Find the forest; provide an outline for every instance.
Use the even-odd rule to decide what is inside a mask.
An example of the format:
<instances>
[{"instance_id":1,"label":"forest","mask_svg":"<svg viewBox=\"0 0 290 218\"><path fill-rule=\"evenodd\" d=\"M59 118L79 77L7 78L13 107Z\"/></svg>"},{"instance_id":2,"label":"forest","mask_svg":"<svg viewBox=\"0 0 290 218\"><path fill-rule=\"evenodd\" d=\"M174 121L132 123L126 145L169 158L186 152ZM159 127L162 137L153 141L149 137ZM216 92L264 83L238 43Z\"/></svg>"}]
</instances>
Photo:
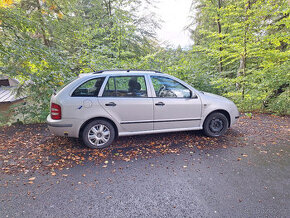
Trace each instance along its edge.
<instances>
[{"instance_id":1,"label":"forest","mask_svg":"<svg viewBox=\"0 0 290 218\"><path fill-rule=\"evenodd\" d=\"M190 32L193 43L189 48L174 47L169 45L162 45L157 39L156 32L163 23L154 11L156 1L144 0L0 0L0 74L15 78L21 82L16 92L20 95L24 93L27 97L25 102L11 108L22 123L44 122L49 112L49 101L54 89L58 89L82 73L88 73L94 70L113 69L135 69L156 70L173 75L187 82L197 89L222 95L234 101L242 112L264 112L282 115L290 115L289 101L290 91L289 85L290 77L289 45L290 43L289 0L193 0L190 10L190 23L183 28ZM2 123L13 122L6 117L2 115L0 119Z\"/></svg>"}]
</instances>

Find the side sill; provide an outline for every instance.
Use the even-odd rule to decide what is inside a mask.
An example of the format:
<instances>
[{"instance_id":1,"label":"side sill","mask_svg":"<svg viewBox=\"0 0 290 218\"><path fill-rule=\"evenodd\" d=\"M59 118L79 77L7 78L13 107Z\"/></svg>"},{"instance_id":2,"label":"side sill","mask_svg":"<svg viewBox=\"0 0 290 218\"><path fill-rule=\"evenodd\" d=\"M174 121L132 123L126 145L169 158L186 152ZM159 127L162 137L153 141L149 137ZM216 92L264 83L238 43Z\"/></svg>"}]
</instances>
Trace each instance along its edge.
<instances>
[{"instance_id":1,"label":"side sill","mask_svg":"<svg viewBox=\"0 0 290 218\"><path fill-rule=\"evenodd\" d=\"M196 130L200 130L203 128L201 127L195 127L193 128L188 128L172 129L167 129L146 131L132 132L120 132L119 135L120 137L125 136L137 135L154 134L163 133L174 132L187 131Z\"/></svg>"}]
</instances>

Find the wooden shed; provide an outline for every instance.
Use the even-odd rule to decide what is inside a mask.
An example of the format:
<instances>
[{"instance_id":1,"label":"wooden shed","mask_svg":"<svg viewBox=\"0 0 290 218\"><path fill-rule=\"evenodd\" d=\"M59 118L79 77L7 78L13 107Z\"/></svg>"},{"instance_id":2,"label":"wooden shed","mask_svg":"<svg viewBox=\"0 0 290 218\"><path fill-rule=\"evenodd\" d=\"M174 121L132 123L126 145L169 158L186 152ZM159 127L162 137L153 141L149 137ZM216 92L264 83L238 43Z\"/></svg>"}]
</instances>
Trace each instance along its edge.
<instances>
[{"instance_id":1,"label":"wooden shed","mask_svg":"<svg viewBox=\"0 0 290 218\"><path fill-rule=\"evenodd\" d=\"M6 76L0 76L0 113L2 116L7 116L12 115L9 113L9 109L14 105L20 103L24 101L25 96L17 96L16 94L16 90L19 83L16 79L10 78Z\"/></svg>"}]
</instances>

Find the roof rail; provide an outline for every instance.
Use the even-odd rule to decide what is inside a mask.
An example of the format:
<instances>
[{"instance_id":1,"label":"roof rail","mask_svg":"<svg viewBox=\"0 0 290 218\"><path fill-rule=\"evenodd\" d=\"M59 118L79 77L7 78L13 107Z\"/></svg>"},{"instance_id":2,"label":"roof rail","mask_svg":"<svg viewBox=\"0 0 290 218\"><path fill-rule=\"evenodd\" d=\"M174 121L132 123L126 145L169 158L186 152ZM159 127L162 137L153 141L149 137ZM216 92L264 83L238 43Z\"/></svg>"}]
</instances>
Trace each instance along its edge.
<instances>
[{"instance_id":1,"label":"roof rail","mask_svg":"<svg viewBox=\"0 0 290 218\"><path fill-rule=\"evenodd\" d=\"M112 70L107 70L95 71L94 74L98 74L108 71L124 71L128 72L133 71L144 71L158 73L162 73L160 71L152 70L146 70L132 69L124 69L126 70L122 69L117 69L119 70L114 69Z\"/></svg>"}]
</instances>

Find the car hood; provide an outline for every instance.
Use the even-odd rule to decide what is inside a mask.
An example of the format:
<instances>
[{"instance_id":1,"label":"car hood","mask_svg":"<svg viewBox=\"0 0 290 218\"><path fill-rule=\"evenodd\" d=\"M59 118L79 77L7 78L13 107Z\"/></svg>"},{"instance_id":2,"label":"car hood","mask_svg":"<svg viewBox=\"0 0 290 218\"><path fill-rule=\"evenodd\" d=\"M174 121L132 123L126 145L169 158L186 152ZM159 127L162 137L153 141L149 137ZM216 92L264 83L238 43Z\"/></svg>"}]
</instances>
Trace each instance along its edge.
<instances>
[{"instance_id":1,"label":"car hood","mask_svg":"<svg viewBox=\"0 0 290 218\"><path fill-rule=\"evenodd\" d=\"M221 101L229 103L232 103L232 101L224 97L214 94L206 92L202 92L208 99Z\"/></svg>"}]
</instances>

